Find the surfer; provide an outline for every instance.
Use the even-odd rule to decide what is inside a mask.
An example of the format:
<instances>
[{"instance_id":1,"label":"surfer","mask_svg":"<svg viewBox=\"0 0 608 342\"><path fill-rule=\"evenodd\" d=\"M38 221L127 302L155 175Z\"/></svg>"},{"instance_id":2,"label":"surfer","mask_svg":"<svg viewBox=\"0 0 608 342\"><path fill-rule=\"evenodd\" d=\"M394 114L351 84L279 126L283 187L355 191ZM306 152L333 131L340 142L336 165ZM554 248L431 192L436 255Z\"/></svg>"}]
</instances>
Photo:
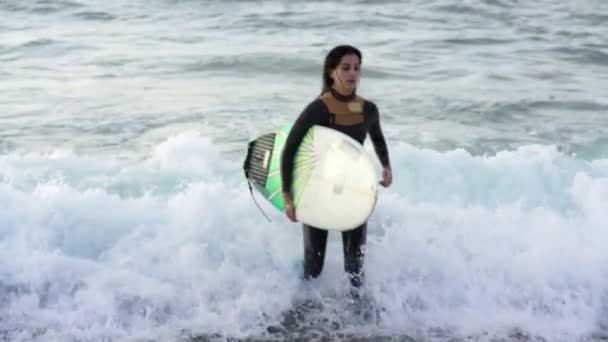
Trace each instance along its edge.
<instances>
[{"instance_id":1,"label":"surfer","mask_svg":"<svg viewBox=\"0 0 608 342\"><path fill-rule=\"evenodd\" d=\"M364 99L355 93L360 77L360 70L362 55L358 49L349 45L341 45L333 48L326 56L323 69L323 86L321 95L306 107L296 120L287 138L281 162L282 189L291 189L294 156L306 132L315 124L335 129L353 138L363 144L369 132L376 153L383 167L381 186L388 187L392 182L392 174L387 146L381 129L378 109L374 103ZM344 260L344 267L353 288L359 288L362 284L367 222L352 230L342 233ZM316 278L320 275L324 262L328 231L304 224L303 225L304 255L304 279ZM287 190L283 192L286 216L295 223L296 219L292 195Z\"/></svg>"}]
</instances>

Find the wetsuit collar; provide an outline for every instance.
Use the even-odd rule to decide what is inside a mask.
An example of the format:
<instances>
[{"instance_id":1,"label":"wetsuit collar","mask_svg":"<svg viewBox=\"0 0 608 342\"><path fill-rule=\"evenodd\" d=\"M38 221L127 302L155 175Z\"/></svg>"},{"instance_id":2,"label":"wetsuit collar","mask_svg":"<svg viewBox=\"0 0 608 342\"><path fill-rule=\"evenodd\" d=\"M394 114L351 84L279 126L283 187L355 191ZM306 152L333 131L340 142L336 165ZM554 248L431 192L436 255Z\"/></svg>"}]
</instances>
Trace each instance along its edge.
<instances>
[{"instance_id":1,"label":"wetsuit collar","mask_svg":"<svg viewBox=\"0 0 608 342\"><path fill-rule=\"evenodd\" d=\"M348 102L353 100L356 98L356 94L353 92L351 95L345 96L341 94L336 90L334 88L330 88L330 91L333 96L338 100L344 102Z\"/></svg>"}]
</instances>

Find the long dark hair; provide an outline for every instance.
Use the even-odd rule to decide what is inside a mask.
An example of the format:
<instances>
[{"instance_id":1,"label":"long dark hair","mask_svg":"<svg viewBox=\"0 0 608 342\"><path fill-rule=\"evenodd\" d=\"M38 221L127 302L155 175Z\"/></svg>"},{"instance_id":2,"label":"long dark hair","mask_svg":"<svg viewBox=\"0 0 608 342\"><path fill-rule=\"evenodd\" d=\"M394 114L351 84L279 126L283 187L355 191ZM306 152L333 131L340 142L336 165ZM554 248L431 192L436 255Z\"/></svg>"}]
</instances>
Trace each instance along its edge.
<instances>
[{"instance_id":1,"label":"long dark hair","mask_svg":"<svg viewBox=\"0 0 608 342\"><path fill-rule=\"evenodd\" d=\"M331 76L332 71L338 66L343 56L351 54L357 55L361 64L362 62L362 55L360 51L356 48L352 46L348 45L339 45L330 50L325 59L323 70L323 80L322 93L329 91L333 84L333 80Z\"/></svg>"}]
</instances>

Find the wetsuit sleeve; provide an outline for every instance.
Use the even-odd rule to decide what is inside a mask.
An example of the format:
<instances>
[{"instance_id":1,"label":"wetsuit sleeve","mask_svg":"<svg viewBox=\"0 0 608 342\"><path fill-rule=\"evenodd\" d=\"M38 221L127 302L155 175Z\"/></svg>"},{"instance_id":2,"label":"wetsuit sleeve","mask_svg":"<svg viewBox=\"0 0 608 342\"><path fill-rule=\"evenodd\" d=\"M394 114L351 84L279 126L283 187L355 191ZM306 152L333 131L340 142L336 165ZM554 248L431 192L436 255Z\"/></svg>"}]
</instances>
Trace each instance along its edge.
<instances>
[{"instance_id":1,"label":"wetsuit sleeve","mask_svg":"<svg viewBox=\"0 0 608 342\"><path fill-rule=\"evenodd\" d=\"M379 113L377 107L373 102L369 102L370 110L373 120L370 125L369 132L375 151L383 167L390 166L389 154L386 142L381 128L380 123Z\"/></svg>"},{"instance_id":2,"label":"wetsuit sleeve","mask_svg":"<svg viewBox=\"0 0 608 342\"><path fill-rule=\"evenodd\" d=\"M282 154L281 163L281 170L282 186L283 192L290 192L290 184L292 183L293 161L300 144L308 130L314 125L321 125L325 126L328 120L328 114L327 109L321 100L315 100L308 105L296 120L286 140L285 146Z\"/></svg>"}]
</instances>

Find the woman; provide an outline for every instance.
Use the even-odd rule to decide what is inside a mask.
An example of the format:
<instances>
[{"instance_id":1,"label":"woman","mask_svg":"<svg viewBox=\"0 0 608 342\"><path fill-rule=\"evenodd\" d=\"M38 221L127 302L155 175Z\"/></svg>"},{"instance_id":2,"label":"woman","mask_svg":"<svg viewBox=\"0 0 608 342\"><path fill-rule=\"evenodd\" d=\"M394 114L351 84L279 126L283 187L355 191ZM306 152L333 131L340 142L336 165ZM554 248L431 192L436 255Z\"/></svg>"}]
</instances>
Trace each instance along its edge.
<instances>
[{"instance_id":1,"label":"woman","mask_svg":"<svg viewBox=\"0 0 608 342\"><path fill-rule=\"evenodd\" d=\"M289 192L292 176L294 156L306 132L314 125L330 127L350 136L362 144L369 132L377 155L383 167L383 174L380 184L388 188L392 182L392 175L386 143L381 129L378 110L374 103L357 96L356 89L360 76L361 52L353 46L341 45L332 49L326 57L323 70L323 93L308 105L296 120L288 136L281 161L281 173L286 216L292 221L296 222L292 196ZM353 286L359 288L362 282L362 270L366 237L366 223L354 229L342 233L345 269ZM328 231L303 224L304 248L304 278L318 277L323 268Z\"/></svg>"}]
</instances>

